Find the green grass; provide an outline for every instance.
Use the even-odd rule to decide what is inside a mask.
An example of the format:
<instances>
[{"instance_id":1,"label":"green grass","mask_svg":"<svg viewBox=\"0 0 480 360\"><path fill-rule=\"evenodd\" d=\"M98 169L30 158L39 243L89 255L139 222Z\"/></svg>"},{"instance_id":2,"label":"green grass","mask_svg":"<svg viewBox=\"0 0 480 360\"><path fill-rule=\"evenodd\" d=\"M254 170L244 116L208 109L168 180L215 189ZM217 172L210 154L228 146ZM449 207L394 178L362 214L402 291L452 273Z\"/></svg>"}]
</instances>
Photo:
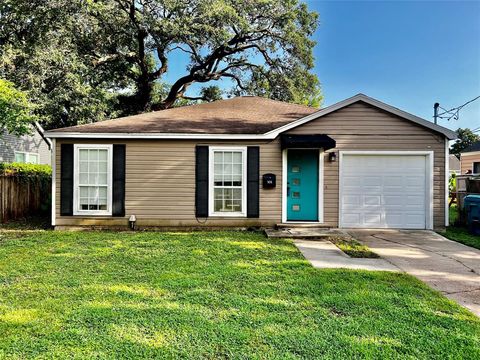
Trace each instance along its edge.
<instances>
[{"instance_id":1,"label":"green grass","mask_svg":"<svg viewBox=\"0 0 480 360\"><path fill-rule=\"evenodd\" d=\"M362 244L353 238L348 238L332 237L328 239L330 241L346 254L354 258L379 258L379 255L370 250L366 245Z\"/></svg>"},{"instance_id":2,"label":"green grass","mask_svg":"<svg viewBox=\"0 0 480 360\"><path fill-rule=\"evenodd\" d=\"M397 273L313 269L288 240L267 240L258 233L234 232L160 233L71 232L33 231L24 233L10 231L0 233L0 359L55 358L135 359L142 358L241 359L288 359L401 358L480 359L480 319L408 275Z\"/></svg>"},{"instance_id":3,"label":"green grass","mask_svg":"<svg viewBox=\"0 0 480 360\"><path fill-rule=\"evenodd\" d=\"M448 226L445 233L441 234L450 239L464 244L475 248L480 249L480 236L469 233L467 229L463 227L455 226ZM454 224L458 216L456 204L450 207L449 212L450 220L449 218L450 224Z\"/></svg>"}]
</instances>

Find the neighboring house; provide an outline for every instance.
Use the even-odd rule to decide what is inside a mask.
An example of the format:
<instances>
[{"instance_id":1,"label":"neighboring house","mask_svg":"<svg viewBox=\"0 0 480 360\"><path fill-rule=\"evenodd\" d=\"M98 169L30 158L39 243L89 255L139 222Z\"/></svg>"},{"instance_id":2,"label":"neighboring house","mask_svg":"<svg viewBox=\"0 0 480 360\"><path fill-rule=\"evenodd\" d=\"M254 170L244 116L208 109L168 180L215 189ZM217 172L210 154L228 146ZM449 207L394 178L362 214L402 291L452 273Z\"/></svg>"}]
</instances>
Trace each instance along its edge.
<instances>
[{"instance_id":1,"label":"neighboring house","mask_svg":"<svg viewBox=\"0 0 480 360\"><path fill-rule=\"evenodd\" d=\"M461 174L465 174L468 172L476 174L480 174L480 141L477 141L470 146L461 153L460 162L461 160Z\"/></svg>"},{"instance_id":2,"label":"neighboring house","mask_svg":"<svg viewBox=\"0 0 480 360\"><path fill-rule=\"evenodd\" d=\"M450 154L449 157L449 168L450 174L454 174L458 175L461 174L461 170L460 161L458 157L456 155Z\"/></svg>"},{"instance_id":3,"label":"neighboring house","mask_svg":"<svg viewBox=\"0 0 480 360\"><path fill-rule=\"evenodd\" d=\"M446 185L448 180L448 140L457 138L454 132L364 95L360 94L321 110L257 97L243 97L172 109L49 131L46 135L53 139L55 152L53 225L59 228L73 226L127 226L130 217L135 214L137 226L176 227L228 227L273 226L279 223L307 223L330 227L355 228L387 228L442 229L448 222Z\"/></svg>"},{"instance_id":4,"label":"neighboring house","mask_svg":"<svg viewBox=\"0 0 480 360\"><path fill-rule=\"evenodd\" d=\"M44 131L38 123L34 123L32 126L32 133L29 135L18 136L4 132L0 134L0 162L15 162L41 164L51 164L51 141L44 136Z\"/></svg>"}]
</instances>

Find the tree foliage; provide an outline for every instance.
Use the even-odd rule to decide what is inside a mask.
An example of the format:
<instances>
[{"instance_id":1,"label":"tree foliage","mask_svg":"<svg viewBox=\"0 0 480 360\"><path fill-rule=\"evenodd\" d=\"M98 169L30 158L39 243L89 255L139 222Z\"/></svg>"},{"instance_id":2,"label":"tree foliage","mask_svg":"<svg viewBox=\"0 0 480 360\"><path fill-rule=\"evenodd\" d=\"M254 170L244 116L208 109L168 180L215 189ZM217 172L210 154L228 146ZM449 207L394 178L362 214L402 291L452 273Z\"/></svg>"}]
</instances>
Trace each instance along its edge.
<instances>
[{"instance_id":1,"label":"tree foliage","mask_svg":"<svg viewBox=\"0 0 480 360\"><path fill-rule=\"evenodd\" d=\"M0 136L3 131L16 135L21 135L29 133L31 130L31 124L34 120L34 116L31 115L31 106L25 93L16 89L13 83L2 79L0 79Z\"/></svg>"},{"instance_id":2,"label":"tree foliage","mask_svg":"<svg viewBox=\"0 0 480 360\"><path fill-rule=\"evenodd\" d=\"M281 100L318 106L322 99L318 78L312 73L314 40L310 39L317 27L318 15L308 10L307 5L297 0L8 0L3 0L0 6L0 73L22 88L30 90L33 98L39 105L37 113L54 126L94 121L109 117L167 108L193 101L207 101L220 98L223 93L212 83L223 79L229 95L259 95ZM173 62L180 54L188 58L189 62L184 74L178 74L172 84L164 80ZM204 88L195 94L190 93L194 83L205 84Z\"/></svg>"},{"instance_id":3,"label":"tree foliage","mask_svg":"<svg viewBox=\"0 0 480 360\"><path fill-rule=\"evenodd\" d=\"M477 141L480 141L480 136L472 132L472 130L468 128L460 128L456 130L456 132L458 137L452 145L450 149L450 154L453 154L460 158L460 153Z\"/></svg>"}]
</instances>

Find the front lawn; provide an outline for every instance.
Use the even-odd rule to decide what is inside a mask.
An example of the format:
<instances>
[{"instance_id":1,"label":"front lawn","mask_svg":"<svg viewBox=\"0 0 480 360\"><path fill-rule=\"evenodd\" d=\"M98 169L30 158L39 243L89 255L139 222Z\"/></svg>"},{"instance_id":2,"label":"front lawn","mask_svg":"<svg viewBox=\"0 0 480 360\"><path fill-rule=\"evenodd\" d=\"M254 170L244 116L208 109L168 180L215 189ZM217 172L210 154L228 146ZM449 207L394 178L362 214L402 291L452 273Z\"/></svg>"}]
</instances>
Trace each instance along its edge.
<instances>
[{"instance_id":1,"label":"front lawn","mask_svg":"<svg viewBox=\"0 0 480 360\"><path fill-rule=\"evenodd\" d=\"M98 359L177 358L212 359L223 358L260 359L328 358L332 359L355 358L461 358L480 359L480 320L410 276L397 273L313 269L288 240L265 240L261 234L240 232L176 233L53 232L49 231L24 233L0 231L0 358L16 359L35 358L93 358Z\"/></svg>"},{"instance_id":2,"label":"front lawn","mask_svg":"<svg viewBox=\"0 0 480 360\"><path fill-rule=\"evenodd\" d=\"M452 224L452 226L447 227L446 232L441 234L450 239L464 244L475 248L480 249L480 236L469 233L467 229L463 227L455 226L453 225L458 217L457 206L453 204L449 209L450 224Z\"/></svg>"}]
</instances>

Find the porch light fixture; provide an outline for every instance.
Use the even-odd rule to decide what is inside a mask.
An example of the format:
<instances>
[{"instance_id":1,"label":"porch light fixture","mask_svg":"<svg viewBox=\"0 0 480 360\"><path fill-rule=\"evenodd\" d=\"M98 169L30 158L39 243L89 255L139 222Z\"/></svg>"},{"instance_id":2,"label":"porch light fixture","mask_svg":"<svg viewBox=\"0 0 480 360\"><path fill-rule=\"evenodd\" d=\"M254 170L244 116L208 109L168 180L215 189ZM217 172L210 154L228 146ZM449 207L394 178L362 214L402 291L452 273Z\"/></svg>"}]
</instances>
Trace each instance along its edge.
<instances>
[{"instance_id":1,"label":"porch light fixture","mask_svg":"<svg viewBox=\"0 0 480 360\"><path fill-rule=\"evenodd\" d=\"M336 162L337 156L336 157L336 152L330 152L329 155L329 162Z\"/></svg>"},{"instance_id":2,"label":"porch light fixture","mask_svg":"<svg viewBox=\"0 0 480 360\"><path fill-rule=\"evenodd\" d=\"M135 230L136 218L136 216L135 215L131 215L129 219L129 225L131 230Z\"/></svg>"}]
</instances>

